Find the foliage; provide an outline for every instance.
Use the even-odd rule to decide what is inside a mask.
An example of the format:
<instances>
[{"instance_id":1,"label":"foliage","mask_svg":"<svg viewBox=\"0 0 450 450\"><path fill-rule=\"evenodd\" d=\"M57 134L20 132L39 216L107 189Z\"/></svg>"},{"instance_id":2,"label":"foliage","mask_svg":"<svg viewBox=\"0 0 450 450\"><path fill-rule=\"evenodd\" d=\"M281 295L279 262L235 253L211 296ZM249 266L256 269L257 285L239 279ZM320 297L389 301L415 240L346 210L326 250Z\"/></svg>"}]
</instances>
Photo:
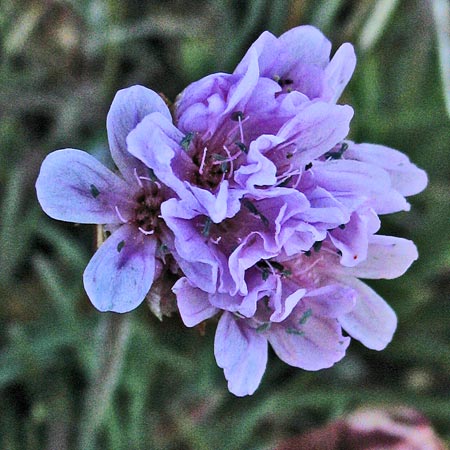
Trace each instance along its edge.
<instances>
[{"instance_id":1,"label":"foliage","mask_svg":"<svg viewBox=\"0 0 450 450\"><path fill-rule=\"evenodd\" d=\"M450 442L450 354L449 299L450 273L449 216L448 99L446 10L441 1L378 1L220 0L147 2L108 0L20 1L0 0L0 295L0 449L75 448L103 448L226 449L270 447L278 439L326 422L361 405L402 403L412 406L427 414L440 434ZM353 343L347 358L331 369L315 373L292 369L272 357L262 385L253 397L240 399L228 394L221 370L215 364L212 349L214 324L207 324L206 334L183 327L177 316L159 323L145 306L125 317L99 313L91 307L83 290L81 274L94 248L95 228L54 222L39 211L33 188L40 162L49 151L68 146L85 149L105 160L105 116L116 89L138 83L165 93L172 101L186 84L213 71L230 71L251 42L264 28L276 33L302 23L316 24L336 46L346 41L355 42L359 59L355 74L342 100L356 108L352 129L353 140L380 143L400 149L429 174L430 184L426 192L412 199L413 211L384 219L384 231L415 240L422 257L401 280L374 283L378 292L391 302L399 317L399 329L391 345L380 354Z\"/></svg>"}]
</instances>

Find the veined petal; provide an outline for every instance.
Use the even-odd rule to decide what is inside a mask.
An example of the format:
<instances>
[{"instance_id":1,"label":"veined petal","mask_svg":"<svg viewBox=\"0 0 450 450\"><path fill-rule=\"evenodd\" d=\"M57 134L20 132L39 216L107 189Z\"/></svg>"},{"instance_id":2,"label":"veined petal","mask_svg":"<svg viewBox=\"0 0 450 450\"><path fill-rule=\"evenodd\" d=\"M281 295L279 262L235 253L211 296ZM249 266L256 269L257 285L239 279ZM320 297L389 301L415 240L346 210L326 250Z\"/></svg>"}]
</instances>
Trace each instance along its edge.
<instances>
[{"instance_id":1,"label":"veined petal","mask_svg":"<svg viewBox=\"0 0 450 450\"><path fill-rule=\"evenodd\" d=\"M265 370L267 362L267 342L265 338L259 334L253 329L247 326L244 321L238 319L232 314L225 312L222 316L218 324L215 337L214 352L218 366L224 369L225 378L228 380L228 387L230 391L237 396L252 395L259 385Z\"/></svg>"},{"instance_id":2,"label":"veined petal","mask_svg":"<svg viewBox=\"0 0 450 450\"><path fill-rule=\"evenodd\" d=\"M368 251L367 259L354 267L343 269L343 273L360 278L373 279L392 279L403 275L410 266L418 257L417 249L413 242L409 240L391 236L375 235L370 237Z\"/></svg>"},{"instance_id":3,"label":"veined petal","mask_svg":"<svg viewBox=\"0 0 450 450\"><path fill-rule=\"evenodd\" d=\"M343 106L333 105L318 101L306 103L294 118L288 121L279 131L277 136L286 140L294 144L298 150L294 154L290 161L295 166L303 169L304 166L322 155L346 137L349 131L349 126L353 113L353 109L347 105Z\"/></svg>"},{"instance_id":4,"label":"veined petal","mask_svg":"<svg viewBox=\"0 0 450 450\"><path fill-rule=\"evenodd\" d=\"M356 304L352 310L348 313L339 317L339 322L346 332L370 349L381 350L391 341L397 325L397 318L393 310L381 297L365 284L356 278L351 277L339 280L357 292Z\"/></svg>"},{"instance_id":5,"label":"veined petal","mask_svg":"<svg viewBox=\"0 0 450 450\"><path fill-rule=\"evenodd\" d=\"M145 236L132 225L125 224L115 231L101 246L93 256L85 270L83 278L86 292L94 306L101 311L111 311L121 313L128 312L134 309L142 302L149 291L153 282L155 270L155 263L156 239L151 236Z\"/></svg>"},{"instance_id":6,"label":"veined petal","mask_svg":"<svg viewBox=\"0 0 450 450\"><path fill-rule=\"evenodd\" d=\"M325 70L325 86L328 91L324 99L334 103L338 100L349 81L354 71L356 64L356 57L353 46L349 43L344 43L336 52Z\"/></svg>"},{"instance_id":7,"label":"veined petal","mask_svg":"<svg viewBox=\"0 0 450 450\"><path fill-rule=\"evenodd\" d=\"M344 285L336 283L311 290L304 296L303 301L306 308L310 307L313 314L324 317L335 318L351 311L355 305L357 293L354 289Z\"/></svg>"},{"instance_id":8,"label":"veined petal","mask_svg":"<svg viewBox=\"0 0 450 450\"><path fill-rule=\"evenodd\" d=\"M346 349L349 345L350 339L346 337L342 336L340 327L336 320L312 315L308 319L305 323L300 325L294 329L283 323L279 325L272 325L268 339L278 357L289 365L307 370L318 370L330 367L335 363L344 357Z\"/></svg>"},{"instance_id":9,"label":"veined petal","mask_svg":"<svg viewBox=\"0 0 450 450\"><path fill-rule=\"evenodd\" d=\"M408 196L416 194L422 191L426 186L428 181L426 172L419 168L411 162L407 156L401 152L385 146L365 143L361 144L356 144L350 143L349 147L346 153L346 157L350 158L380 167L388 172L391 179L392 187L404 196Z\"/></svg>"},{"instance_id":10,"label":"veined petal","mask_svg":"<svg viewBox=\"0 0 450 450\"><path fill-rule=\"evenodd\" d=\"M36 184L37 197L44 211L52 218L69 222L101 224L112 224L121 222L116 210L117 208L124 219L129 219L133 205L132 201L133 191L121 178L114 174L88 153L73 149L66 149L56 151L48 155L43 162Z\"/></svg>"},{"instance_id":11,"label":"veined petal","mask_svg":"<svg viewBox=\"0 0 450 450\"><path fill-rule=\"evenodd\" d=\"M135 179L134 170L136 169L139 175L147 175L145 169L140 162L128 153L126 139L128 135L146 115L156 112L161 113L166 119L171 120L171 115L166 105L161 97L155 92L142 86L137 85L118 91L114 98L107 117L107 126L108 138L112 157L124 178L131 181Z\"/></svg>"},{"instance_id":12,"label":"veined petal","mask_svg":"<svg viewBox=\"0 0 450 450\"><path fill-rule=\"evenodd\" d=\"M192 327L213 316L218 312L217 308L211 305L208 299L209 294L191 285L187 279L188 278L181 278L173 286L172 290L176 295L178 308L184 324L189 327Z\"/></svg>"}]
</instances>

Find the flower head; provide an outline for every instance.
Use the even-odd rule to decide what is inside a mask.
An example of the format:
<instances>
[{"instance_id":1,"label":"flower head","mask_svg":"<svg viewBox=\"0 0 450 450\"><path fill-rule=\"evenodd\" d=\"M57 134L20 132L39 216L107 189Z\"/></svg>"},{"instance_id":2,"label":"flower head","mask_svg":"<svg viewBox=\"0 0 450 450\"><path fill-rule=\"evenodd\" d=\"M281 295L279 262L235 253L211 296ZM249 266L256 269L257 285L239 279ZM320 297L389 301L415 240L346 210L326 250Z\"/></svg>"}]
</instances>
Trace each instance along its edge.
<instances>
[{"instance_id":1,"label":"flower head","mask_svg":"<svg viewBox=\"0 0 450 450\"><path fill-rule=\"evenodd\" d=\"M351 106L335 104L356 67L355 55L351 44L343 44L330 61L331 44L316 28L305 26L292 29L278 38L266 32L253 44L232 74L216 73L189 85L176 99L172 116L158 94L138 86L117 93L107 120L111 153L121 175L113 174L84 152L68 149L53 153L44 162L37 183L38 197L45 211L55 219L102 224L111 234L89 263L84 277L87 293L100 310L130 311L144 299L165 260L166 251L171 254L178 309L185 325L192 326L220 314L215 341L215 354L218 365L224 369L230 391L239 396L254 393L266 368L268 343L284 362L310 371L330 367L344 356L352 336L371 349L381 350L390 342L396 327L396 315L386 302L358 278L394 278L401 275L418 256L414 244L404 239L378 235L380 215L410 209L405 197L420 192L427 184L426 174L400 152L380 145L354 143L347 138L353 113Z\"/></svg>"}]
</instances>

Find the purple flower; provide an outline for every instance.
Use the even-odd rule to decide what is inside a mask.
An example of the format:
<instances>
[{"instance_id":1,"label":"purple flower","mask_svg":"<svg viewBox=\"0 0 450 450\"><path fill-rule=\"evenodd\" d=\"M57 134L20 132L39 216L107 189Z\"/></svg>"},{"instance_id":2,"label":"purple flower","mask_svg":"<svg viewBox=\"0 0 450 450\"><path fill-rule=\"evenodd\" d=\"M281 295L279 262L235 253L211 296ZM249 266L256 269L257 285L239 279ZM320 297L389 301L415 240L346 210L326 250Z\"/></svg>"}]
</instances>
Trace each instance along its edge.
<instances>
[{"instance_id":1,"label":"purple flower","mask_svg":"<svg viewBox=\"0 0 450 450\"><path fill-rule=\"evenodd\" d=\"M107 128L111 154L121 174L115 174L106 168L90 155L80 150L66 149L53 152L44 160L36 185L38 199L44 211L53 218L70 222L104 224L104 230L110 235L93 256L84 273L84 285L91 302L101 311L127 312L133 309L143 301L164 261L164 250L172 239L171 234L160 217L160 206L165 199L174 195L170 189L158 181L147 167L127 152L126 137L146 115L156 112L170 120L170 113L162 99L154 92L140 86L135 86L118 92L111 106L107 119Z\"/></svg>"}]
</instances>

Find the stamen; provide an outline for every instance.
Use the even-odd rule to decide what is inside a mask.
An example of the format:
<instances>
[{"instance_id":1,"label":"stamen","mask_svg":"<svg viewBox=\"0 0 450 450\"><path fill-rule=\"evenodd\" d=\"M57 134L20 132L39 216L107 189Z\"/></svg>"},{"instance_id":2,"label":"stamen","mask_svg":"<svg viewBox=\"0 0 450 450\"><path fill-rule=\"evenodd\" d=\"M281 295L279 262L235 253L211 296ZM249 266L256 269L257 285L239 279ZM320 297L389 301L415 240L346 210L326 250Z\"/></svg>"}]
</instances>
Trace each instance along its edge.
<instances>
[{"instance_id":1,"label":"stamen","mask_svg":"<svg viewBox=\"0 0 450 450\"><path fill-rule=\"evenodd\" d=\"M137 169L135 168L133 169L134 175L140 187L143 188L143 184L138 174L137 173Z\"/></svg>"},{"instance_id":2,"label":"stamen","mask_svg":"<svg viewBox=\"0 0 450 450\"><path fill-rule=\"evenodd\" d=\"M152 235L154 232L154 230L150 230L150 231L145 230L141 227L138 227L138 230L142 233L147 236L148 235Z\"/></svg>"},{"instance_id":3,"label":"stamen","mask_svg":"<svg viewBox=\"0 0 450 450\"><path fill-rule=\"evenodd\" d=\"M116 204L115 209L116 213L118 217L122 223L126 223L128 222L122 215L119 210L117 205Z\"/></svg>"},{"instance_id":4,"label":"stamen","mask_svg":"<svg viewBox=\"0 0 450 450\"><path fill-rule=\"evenodd\" d=\"M320 262L324 259L323 258L322 256L315 261L308 267L302 271L298 272L295 272L295 276L306 274L308 272L313 268Z\"/></svg>"},{"instance_id":5,"label":"stamen","mask_svg":"<svg viewBox=\"0 0 450 450\"><path fill-rule=\"evenodd\" d=\"M230 163L230 168L229 177L230 179L233 173L234 168L233 161L236 158L232 157L232 156L230 152L226 146L227 145L223 145L223 148L227 154L229 163ZM238 155L239 157L239 154Z\"/></svg>"},{"instance_id":6,"label":"stamen","mask_svg":"<svg viewBox=\"0 0 450 450\"><path fill-rule=\"evenodd\" d=\"M203 175L203 171L206 158L207 149L206 145L205 148L204 147L201 163L199 169L199 174L202 175Z\"/></svg>"},{"instance_id":7,"label":"stamen","mask_svg":"<svg viewBox=\"0 0 450 450\"><path fill-rule=\"evenodd\" d=\"M222 236L219 236L217 239L211 238L211 242L217 245L220 242L222 238Z\"/></svg>"},{"instance_id":8,"label":"stamen","mask_svg":"<svg viewBox=\"0 0 450 450\"><path fill-rule=\"evenodd\" d=\"M241 142L244 142L243 130L242 123L242 119L240 115L238 118L239 129L240 131L240 138Z\"/></svg>"}]
</instances>

